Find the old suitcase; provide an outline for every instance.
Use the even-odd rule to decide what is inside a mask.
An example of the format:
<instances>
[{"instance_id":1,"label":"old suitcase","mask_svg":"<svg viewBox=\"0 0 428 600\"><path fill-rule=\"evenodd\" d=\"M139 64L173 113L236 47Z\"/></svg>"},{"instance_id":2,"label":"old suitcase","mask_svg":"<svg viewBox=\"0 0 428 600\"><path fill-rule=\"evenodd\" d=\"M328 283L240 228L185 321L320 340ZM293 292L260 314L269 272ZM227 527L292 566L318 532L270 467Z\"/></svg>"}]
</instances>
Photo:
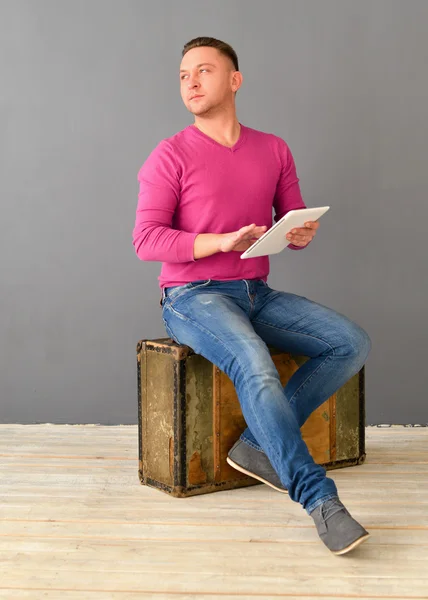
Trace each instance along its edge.
<instances>
[{"instance_id":1,"label":"old suitcase","mask_svg":"<svg viewBox=\"0 0 428 600\"><path fill-rule=\"evenodd\" d=\"M139 475L141 483L157 488L176 497L182 497L257 484L260 482L233 469L226 461L227 453L246 426L233 384L225 373L187 346L177 344L169 338L142 340L137 345L139 456ZM365 460L364 368L313 413L302 428L302 435L315 461L330 469L360 464ZM307 358L288 354L269 348L283 385Z\"/></svg>"}]
</instances>

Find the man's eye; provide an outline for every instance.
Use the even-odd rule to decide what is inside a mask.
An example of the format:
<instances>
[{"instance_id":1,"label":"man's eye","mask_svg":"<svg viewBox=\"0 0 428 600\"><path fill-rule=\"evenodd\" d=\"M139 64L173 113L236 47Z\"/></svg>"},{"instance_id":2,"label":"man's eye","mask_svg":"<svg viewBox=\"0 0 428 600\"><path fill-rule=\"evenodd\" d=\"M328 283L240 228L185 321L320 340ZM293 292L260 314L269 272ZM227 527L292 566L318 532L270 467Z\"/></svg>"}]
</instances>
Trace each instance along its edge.
<instances>
[{"instance_id":1,"label":"man's eye","mask_svg":"<svg viewBox=\"0 0 428 600\"><path fill-rule=\"evenodd\" d=\"M182 75L181 78L181 80L183 80L188 76L186 75Z\"/></svg>"}]
</instances>

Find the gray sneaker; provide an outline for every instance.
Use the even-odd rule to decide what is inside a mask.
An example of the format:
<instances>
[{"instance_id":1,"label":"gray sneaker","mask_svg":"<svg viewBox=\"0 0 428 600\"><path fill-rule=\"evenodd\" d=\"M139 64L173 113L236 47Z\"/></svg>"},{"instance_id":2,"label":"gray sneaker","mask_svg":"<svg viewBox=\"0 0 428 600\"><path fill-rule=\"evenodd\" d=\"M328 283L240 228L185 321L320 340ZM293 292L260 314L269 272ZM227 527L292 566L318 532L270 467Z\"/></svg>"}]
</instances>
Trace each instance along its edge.
<instances>
[{"instance_id":1,"label":"gray sneaker","mask_svg":"<svg viewBox=\"0 0 428 600\"><path fill-rule=\"evenodd\" d=\"M365 541L370 537L368 532L353 518L338 498L333 498L328 500L313 510L310 514L314 521L320 538L331 552L336 555L342 555L352 550Z\"/></svg>"},{"instance_id":2,"label":"gray sneaker","mask_svg":"<svg viewBox=\"0 0 428 600\"><path fill-rule=\"evenodd\" d=\"M276 490L283 493L288 493L286 488L282 484L276 472L272 466L266 454L258 450L247 444L239 438L229 452L226 460L230 465L239 471L256 479L270 486Z\"/></svg>"}]
</instances>

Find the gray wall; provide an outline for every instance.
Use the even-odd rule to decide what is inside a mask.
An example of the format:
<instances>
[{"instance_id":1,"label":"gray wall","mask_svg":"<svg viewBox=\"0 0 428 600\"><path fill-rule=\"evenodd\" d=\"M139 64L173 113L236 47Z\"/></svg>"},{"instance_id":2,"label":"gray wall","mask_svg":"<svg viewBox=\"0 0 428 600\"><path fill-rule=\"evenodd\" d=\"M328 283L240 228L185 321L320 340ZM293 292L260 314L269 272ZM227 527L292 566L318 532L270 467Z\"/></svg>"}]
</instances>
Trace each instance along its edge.
<instances>
[{"instance_id":1,"label":"gray wall","mask_svg":"<svg viewBox=\"0 0 428 600\"><path fill-rule=\"evenodd\" d=\"M237 50L245 80L238 99L239 117L243 124L284 136L294 153L306 202L310 206L329 204L333 208L323 220L316 243L304 252L279 254L271 260L271 286L305 295L347 314L367 329L374 343L367 365L367 423L428 423L425 364L427 291L428 93L428 2L424 0L277 0L173 1L115 0L1 0L0 4L1 200L0 233L0 385L0 422L136 423L135 344L141 338L165 336L159 308L157 278L161 264L137 261L131 239L138 190L136 174L150 151L161 140L192 122L180 99L177 73L182 43L197 35L212 35L229 41Z\"/></svg>"}]
</instances>

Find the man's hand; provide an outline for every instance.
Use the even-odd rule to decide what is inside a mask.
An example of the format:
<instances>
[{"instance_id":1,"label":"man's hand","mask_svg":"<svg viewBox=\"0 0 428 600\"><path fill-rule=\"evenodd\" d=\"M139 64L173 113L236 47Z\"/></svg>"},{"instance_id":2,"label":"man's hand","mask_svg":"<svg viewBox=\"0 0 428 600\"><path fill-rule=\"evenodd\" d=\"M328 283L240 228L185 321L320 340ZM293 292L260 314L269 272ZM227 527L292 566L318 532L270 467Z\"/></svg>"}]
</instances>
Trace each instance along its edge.
<instances>
[{"instance_id":1,"label":"man's hand","mask_svg":"<svg viewBox=\"0 0 428 600\"><path fill-rule=\"evenodd\" d=\"M303 228L297 228L293 229L286 235L286 239L293 245L301 247L305 246L312 241L316 234L316 232L319 226L319 221L311 221L307 222Z\"/></svg>"},{"instance_id":2,"label":"man's hand","mask_svg":"<svg viewBox=\"0 0 428 600\"><path fill-rule=\"evenodd\" d=\"M245 251L259 238L264 234L267 228L266 226L257 226L254 224L243 227L237 231L220 235L220 240L218 250L222 252L239 251Z\"/></svg>"}]
</instances>

